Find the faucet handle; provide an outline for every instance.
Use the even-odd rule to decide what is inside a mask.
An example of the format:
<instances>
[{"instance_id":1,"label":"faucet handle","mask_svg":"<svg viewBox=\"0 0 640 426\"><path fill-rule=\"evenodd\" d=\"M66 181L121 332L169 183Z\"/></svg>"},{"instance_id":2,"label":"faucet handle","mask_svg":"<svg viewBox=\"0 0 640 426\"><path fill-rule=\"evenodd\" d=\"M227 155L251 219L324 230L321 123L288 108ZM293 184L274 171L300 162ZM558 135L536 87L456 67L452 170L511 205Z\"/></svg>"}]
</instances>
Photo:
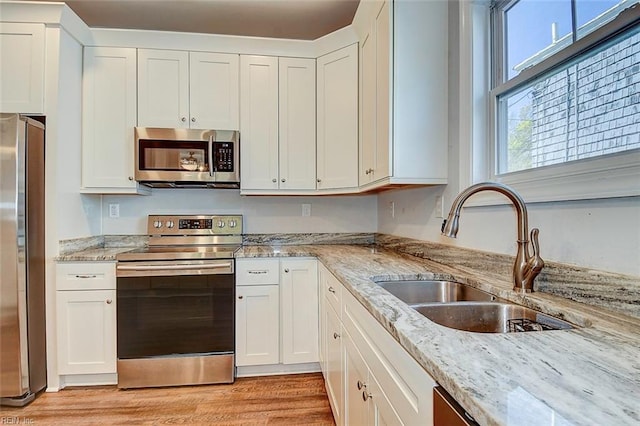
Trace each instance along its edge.
<instances>
[{"instance_id":1,"label":"faucet handle","mask_svg":"<svg viewBox=\"0 0 640 426\"><path fill-rule=\"evenodd\" d=\"M538 241L539 229L537 228L533 228L530 234L533 253L532 257L528 260L529 266L529 270L533 275L533 277L537 276L540 271L544 266L544 261L540 256L539 239Z\"/></svg>"}]
</instances>

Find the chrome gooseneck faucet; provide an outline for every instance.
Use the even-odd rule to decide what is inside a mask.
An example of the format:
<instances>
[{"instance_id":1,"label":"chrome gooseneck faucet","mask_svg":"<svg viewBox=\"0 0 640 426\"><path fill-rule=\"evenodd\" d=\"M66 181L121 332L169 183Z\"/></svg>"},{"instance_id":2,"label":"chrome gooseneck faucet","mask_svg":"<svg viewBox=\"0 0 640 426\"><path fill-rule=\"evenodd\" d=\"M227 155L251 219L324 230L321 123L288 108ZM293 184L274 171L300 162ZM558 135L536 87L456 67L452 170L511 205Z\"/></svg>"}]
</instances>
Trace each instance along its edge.
<instances>
[{"instance_id":1,"label":"chrome gooseneck faucet","mask_svg":"<svg viewBox=\"0 0 640 426\"><path fill-rule=\"evenodd\" d=\"M534 279L544 267L544 262L539 255L539 246L538 239L539 229L535 228L531 230L532 255L529 254L528 225L528 218L526 206L521 197L511 188L503 184L492 182L484 182L471 186L459 194L454 201L448 216L443 222L441 231L443 235L453 238L457 235L461 210L466 200L475 193L488 190L498 192L506 196L516 208L518 233L517 242L517 252L513 270L514 291L525 292L532 292Z\"/></svg>"}]
</instances>

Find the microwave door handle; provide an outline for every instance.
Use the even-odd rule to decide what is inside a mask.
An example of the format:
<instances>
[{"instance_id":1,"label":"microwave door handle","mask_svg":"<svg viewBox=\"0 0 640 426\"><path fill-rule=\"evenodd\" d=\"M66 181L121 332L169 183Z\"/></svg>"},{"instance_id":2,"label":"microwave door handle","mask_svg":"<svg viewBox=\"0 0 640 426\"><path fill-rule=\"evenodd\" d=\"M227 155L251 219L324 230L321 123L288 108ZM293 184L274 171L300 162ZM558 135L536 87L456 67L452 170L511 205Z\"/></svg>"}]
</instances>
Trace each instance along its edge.
<instances>
[{"instance_id":1,"label":"microwave door handle","mask_svg":"<svg viewBox=\"0 0 640 426\"><path fill-rule=\"evenodd\" d=\"M214 164L213 159L214 161L213 148L213 136L212 134L209 138L208 145L208 153L209 169L209 173L211 177L214 177L215 170L214 169Z\"/></svg>"}]
</instances>

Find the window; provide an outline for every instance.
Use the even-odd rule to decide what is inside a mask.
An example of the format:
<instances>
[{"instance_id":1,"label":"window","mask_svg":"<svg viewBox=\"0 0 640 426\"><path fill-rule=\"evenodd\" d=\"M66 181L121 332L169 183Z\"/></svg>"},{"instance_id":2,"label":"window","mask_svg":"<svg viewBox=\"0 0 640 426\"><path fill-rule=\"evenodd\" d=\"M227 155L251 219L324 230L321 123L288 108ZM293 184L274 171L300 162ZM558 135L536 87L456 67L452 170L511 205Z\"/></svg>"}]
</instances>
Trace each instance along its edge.
<instances>
[{"instance_id":1,"label":"window","mask_svg":"<svg viewBox=\"0 0 640 426\"><path fill-rule=\"evenodd\" d=\"M589 181L575 176L607 172L608 185L602 185L602 194L597 194L587 186L579 190L580 194L570 195L571 189L560 189L553 198L560 199L636 195L640 193L637 174L640 167L640 7L637 0L497 0L492 3L491 18L492 40L492 120L490 144L490 178L511 184L537 181L539 186L562 183L563 177L572 176L576 182ZM615 188L611 172L623 169L624 178L620 188Z\"/></svg>"}]
</instances>

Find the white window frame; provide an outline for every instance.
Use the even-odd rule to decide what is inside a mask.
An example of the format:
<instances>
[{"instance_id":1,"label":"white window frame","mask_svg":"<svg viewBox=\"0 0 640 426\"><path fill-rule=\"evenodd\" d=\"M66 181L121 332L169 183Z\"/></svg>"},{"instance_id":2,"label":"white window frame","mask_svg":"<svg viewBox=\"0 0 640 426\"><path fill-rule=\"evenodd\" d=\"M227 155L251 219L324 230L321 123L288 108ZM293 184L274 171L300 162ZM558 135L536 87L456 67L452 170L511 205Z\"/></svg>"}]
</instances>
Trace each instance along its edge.
<instances>
[{"instance_id":1,"label":"white window frame","mask_svg":"<svg viewBox=\"0 0 640 426\"><path fill-rule=\"evenodd\" d=\"M640 19L640 4L634 7L602 27L575 42L570 46L525 70L509 81L491 90L491 71L489 41L476 36L483 30L490 34L489 1L481 2L462 0L460 4L461 42L460 62L461 68L468 67L471 71L468 76L462 76L460 91L460 105L472 105L467 118L461 114L460 133L461 139L460 180L461 186L488 180L500 182L511 186L517 190L527 202L544 202L640 196L640 149L521 171L496 175L497 124L497 100L499 95L535 79L543 73L577 56L581 53L620 32L620 29ZM505 204L505 198L486 192L473 197L470 204L477 205ZM465 167L472 170L470 175L464 173ZM477 103L484 103L484 111Z\"/></svg>"}]
</instances>

